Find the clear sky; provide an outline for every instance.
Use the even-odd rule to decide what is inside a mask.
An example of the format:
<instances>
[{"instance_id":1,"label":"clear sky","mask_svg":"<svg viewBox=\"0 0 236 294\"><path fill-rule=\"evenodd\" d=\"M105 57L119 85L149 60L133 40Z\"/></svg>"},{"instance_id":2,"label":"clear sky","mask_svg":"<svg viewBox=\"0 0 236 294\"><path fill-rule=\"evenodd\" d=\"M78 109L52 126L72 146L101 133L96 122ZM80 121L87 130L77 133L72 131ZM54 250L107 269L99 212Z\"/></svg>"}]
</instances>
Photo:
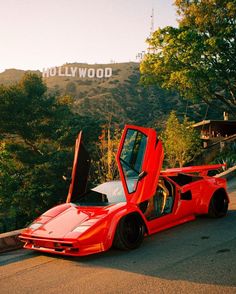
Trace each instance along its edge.
<instances>
[{"instance_id":1,"label":"clear sky","mask_svg":"<svg viewBox=\"0 0 236 294\"><path fill-rule=\"evenodd\" d=\"M137 61L136 54L146 49L146 45L145 41L150 32L152 8L154 8L154 28L161 27L168 25L176 26L176 12L171 0L0 0L0 72L8 68L29 69L37 69L41 70L45 67L59 66L67 62L108 63L112 61L118 62Z\"/></svg>"}]
</instances>

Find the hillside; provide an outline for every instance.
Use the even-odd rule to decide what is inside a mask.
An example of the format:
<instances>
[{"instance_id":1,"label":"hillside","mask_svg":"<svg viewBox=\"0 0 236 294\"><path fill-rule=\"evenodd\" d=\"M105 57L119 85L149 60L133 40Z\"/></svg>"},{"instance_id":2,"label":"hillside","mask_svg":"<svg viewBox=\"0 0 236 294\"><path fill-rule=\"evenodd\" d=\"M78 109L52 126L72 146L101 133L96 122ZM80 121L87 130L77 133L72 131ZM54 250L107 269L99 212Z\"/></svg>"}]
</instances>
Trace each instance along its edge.
<instances>
[{"instance_id":1,"label":"hillside","mask_svg":"<svg viewBox=\"0 0 236 294\"><path fill-rule=\"evenodd\" d=\"M139 64L131 62L130 63L98 64L93 65L77 63L68 63L56 68L45 70L43 74L46 83L51 93L59 96L68 95L73 98L73 109L76 113L90 115L105 122L111 115L114 122L122 125L125 123L133 123L141 125L162 127L170 111L174 109L182 117L185 113L193 120L198 121L204 118L207 106L203 104L193 104L184 100L174 93L155 87L145 87L140 84ZM23 70L9 69L0 74L0 84L8 84L13 83L21 79L25 72ZM220 117L220 113L208 111L208 118ZM106 69L109 69L106 76ZM34 71L41 74L39 71Z\"/></svg>"}]
</instances>

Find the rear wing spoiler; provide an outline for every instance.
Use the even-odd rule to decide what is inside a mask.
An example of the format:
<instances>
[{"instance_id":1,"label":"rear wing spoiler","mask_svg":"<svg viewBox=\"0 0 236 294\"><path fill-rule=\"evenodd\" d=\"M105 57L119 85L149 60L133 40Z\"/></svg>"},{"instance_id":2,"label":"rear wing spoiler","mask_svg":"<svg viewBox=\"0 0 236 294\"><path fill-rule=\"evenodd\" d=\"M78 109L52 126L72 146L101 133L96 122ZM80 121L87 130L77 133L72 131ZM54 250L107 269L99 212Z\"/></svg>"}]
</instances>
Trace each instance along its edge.
<instances>
[{"instance_id":1,"label":"rear wing spoiler","mask_svg":"<svg viewBox=\"0 0 236 294\"><path fill-rule=\"evenodd\" d=\"M165 169L167 170L161 171L160 175L167 176L174 176L178 174L179 173L190 173L197 174L201 176L206 176L210 170L217 170L223 167L226 167L226 164L217 164L215 165L210 165L194 166L179 168Z\"/></svg>"}]
</instances>

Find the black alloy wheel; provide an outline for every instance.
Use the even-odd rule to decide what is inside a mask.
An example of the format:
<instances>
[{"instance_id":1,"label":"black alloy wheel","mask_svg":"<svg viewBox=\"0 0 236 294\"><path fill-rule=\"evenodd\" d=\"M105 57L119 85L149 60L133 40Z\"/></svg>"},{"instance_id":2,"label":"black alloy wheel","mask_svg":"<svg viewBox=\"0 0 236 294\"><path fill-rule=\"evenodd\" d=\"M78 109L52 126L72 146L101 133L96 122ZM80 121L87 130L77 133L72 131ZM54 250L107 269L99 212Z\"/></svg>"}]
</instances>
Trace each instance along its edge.
<instances>
[{"instance_id":1,"label":"black alloy wheel","mask_svg":"<svg viewBox=\"0 0 236 294\"><path fill-rule=\"evenodd\" d=\"M143 223L141 219L135 215L130 214L126 216L121 219L117 227L115 236L113 244L116 248L124 250L136 249L140 246L143 240L144 236L145 228Z\"/></svg>"}]
</instances>

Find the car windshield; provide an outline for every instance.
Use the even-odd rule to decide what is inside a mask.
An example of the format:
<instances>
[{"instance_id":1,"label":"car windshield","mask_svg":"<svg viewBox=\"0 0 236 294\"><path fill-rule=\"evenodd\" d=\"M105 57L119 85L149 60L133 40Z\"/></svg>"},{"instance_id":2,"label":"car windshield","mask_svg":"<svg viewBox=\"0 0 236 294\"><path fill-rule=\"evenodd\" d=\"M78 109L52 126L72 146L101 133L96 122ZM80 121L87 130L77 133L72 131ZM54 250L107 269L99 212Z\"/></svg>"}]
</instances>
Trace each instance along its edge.
<instances>
[{"instance_id":1,"label":"car windshield","mask_svg":"<svg viewBox=\"0 0 236 294\"><path fill-rule=\"evenodd\" d=\"M126 202L126 200L123 188L121 181L109 181L111 182L106 182L102 184L101 184L85 193L78 198L78 202L76 204L80 205L89 206L106 206L111 204L114 203ZM129 181L129 185L134 185L134 183L135 179Z\"/></svg>"}]
</instances>

